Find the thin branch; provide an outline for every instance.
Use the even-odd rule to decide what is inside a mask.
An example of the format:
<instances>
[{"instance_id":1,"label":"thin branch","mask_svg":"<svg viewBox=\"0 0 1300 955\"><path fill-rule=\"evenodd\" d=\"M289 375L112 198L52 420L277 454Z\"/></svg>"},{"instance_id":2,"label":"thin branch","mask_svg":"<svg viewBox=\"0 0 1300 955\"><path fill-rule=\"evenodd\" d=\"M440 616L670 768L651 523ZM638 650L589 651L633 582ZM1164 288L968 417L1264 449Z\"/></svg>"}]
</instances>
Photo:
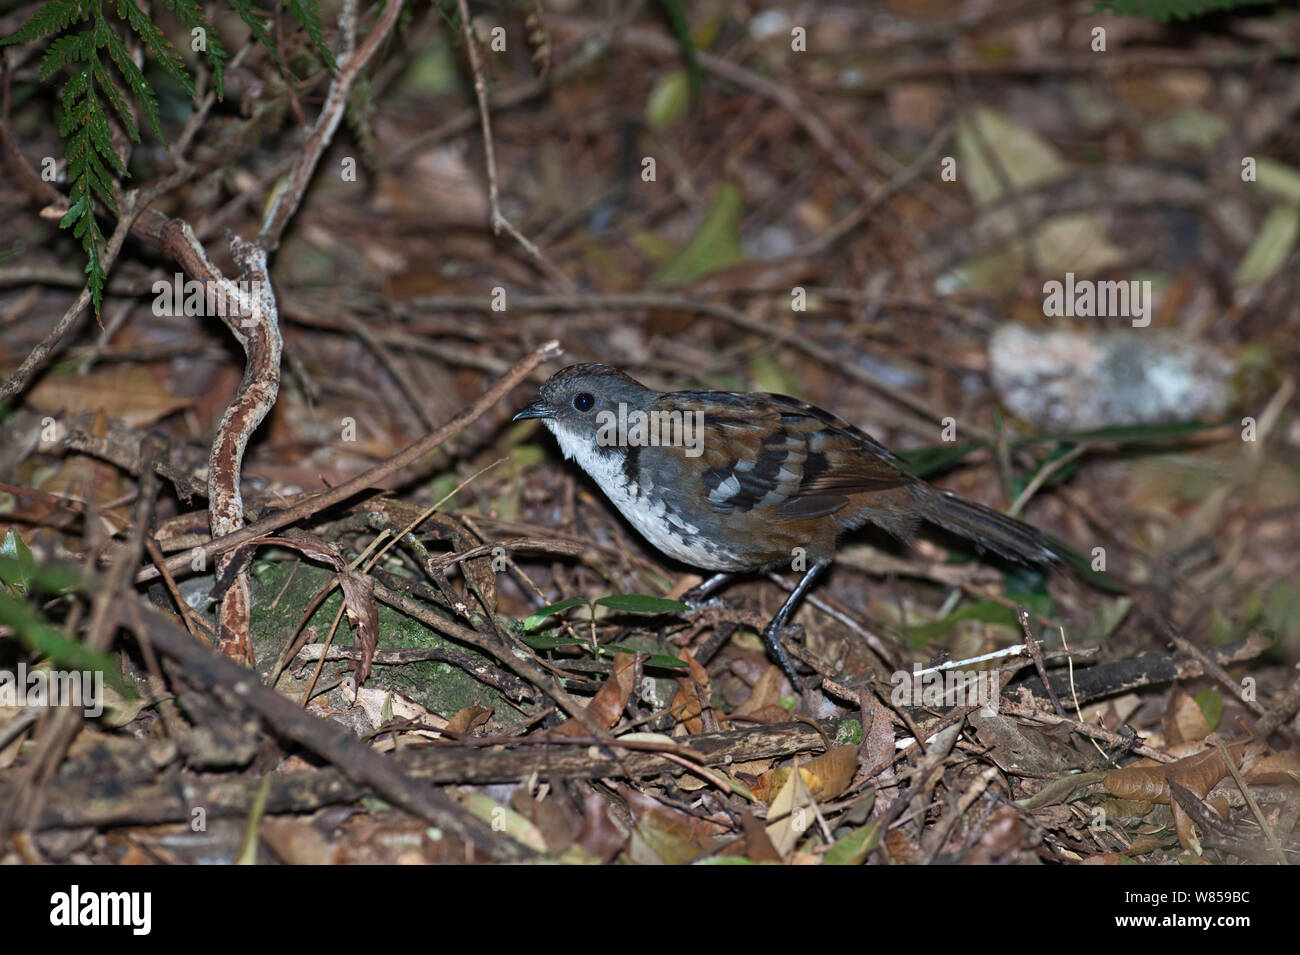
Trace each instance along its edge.
<instances>
[{"instance_id":1,"label":"thin branch","mask_svg":"<svg viewBox=\"0 0 1300 955\"><path fill-rule=\"evenodd\" d=\"M228 551L325 509L369 488L420 459L465 429L527 377L536 367L562 353L557 341L549 341L521 359L474 403L440 428L417 441L380 464L363 472L347 482L324 491L233 533L209 541L190 551L169 558L165 563L169 570L175 571L189 566L192 558L201 555L205 558ZM136 577L137 582L144 582L160 575L158 569L152 566L142 570Z\"/></svg>"},{"instance_id":2,"label":"thin branch","mask_svg":"<svg viewBox=\"0 0 1300 955\"><path fill-rule=\"evenodd\" d=\"M345 4L340 20L344 35L344 53L340 56L338 73L331 85L320 114L290 173L287 185L274 199L264 219L258 242L268 253L278 248L285 228L297 210L322 154L329 145L345 112L350 89L366 65L377 51L396 22L403 4L390 0L375 27L353 55L348 53L353 41L348 37L356 34L353 4Z\"/></svg>"},{"instance_id":3,"label":"thin branch","mask_svg":"<svg viewBox=\"0 0 1300 955\"><path fill-rule=\"evenodd\" d=\"M502 213L500 207L494 146L491 129L485 82L469 15L467 0L458 0L463 32L470 64L483 135L492 232L499 236L503 228L519 243L534 261L566 291L576 291L575 283L548 260L536 246L521 233Z\"/></svg>"}]
</instances>

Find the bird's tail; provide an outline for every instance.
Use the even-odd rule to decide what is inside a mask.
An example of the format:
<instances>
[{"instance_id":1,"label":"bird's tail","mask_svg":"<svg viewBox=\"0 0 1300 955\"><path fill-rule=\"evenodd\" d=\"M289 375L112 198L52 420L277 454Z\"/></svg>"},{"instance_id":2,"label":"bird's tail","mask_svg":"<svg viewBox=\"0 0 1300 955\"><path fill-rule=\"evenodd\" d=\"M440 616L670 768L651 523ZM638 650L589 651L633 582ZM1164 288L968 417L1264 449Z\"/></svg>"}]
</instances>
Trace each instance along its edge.
<instances>
[{"instance_id":1,"label":"bird's tail","mask_svg":"<svg viewBox=\"0 0 1300 955\"><path fill-rule=\"evenodd\" d=\"M989 550L1005 558L1023 563L1043 563L1052 561L1060 556L1059 549L1044 535L1029 525L989 508L944 491L939 491L926 487L920 509L926 520L975 544L978 548Z\"/></svg>"}]
</instances>

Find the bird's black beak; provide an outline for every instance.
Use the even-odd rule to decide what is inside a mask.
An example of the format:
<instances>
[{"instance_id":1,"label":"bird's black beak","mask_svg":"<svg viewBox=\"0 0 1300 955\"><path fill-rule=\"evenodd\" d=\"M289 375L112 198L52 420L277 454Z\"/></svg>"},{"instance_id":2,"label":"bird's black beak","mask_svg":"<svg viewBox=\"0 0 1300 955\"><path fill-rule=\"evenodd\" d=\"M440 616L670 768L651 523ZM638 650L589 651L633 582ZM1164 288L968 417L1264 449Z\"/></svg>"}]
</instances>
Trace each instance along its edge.
<instances>
[{"instance_id":1,"label":"bird's black beak","mask_svg":"<svg viewBox=\"0 0 1300 955\"><path fill-rule=\"evenodd\" d=\"M554 410L542 401L538 400L528 405L522 409L513 417L512 421L517 421L527 419L550 419L556 416Z\"/></svg>"}]
</instances>

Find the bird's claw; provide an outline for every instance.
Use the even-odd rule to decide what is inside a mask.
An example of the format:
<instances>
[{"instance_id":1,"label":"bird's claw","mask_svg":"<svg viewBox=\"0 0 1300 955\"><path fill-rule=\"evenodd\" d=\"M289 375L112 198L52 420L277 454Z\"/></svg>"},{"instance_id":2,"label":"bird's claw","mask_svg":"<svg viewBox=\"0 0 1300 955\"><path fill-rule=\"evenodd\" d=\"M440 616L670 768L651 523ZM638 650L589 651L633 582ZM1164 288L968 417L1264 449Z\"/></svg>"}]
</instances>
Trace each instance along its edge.
<instances>
[{"instance_id":1,"label":"bird's claw","mask_svg":"<svg viewBox=\"0 0 1300 955\"><path fill-rule=\"evenodd\" d=\"M721 597L695 597L689 592L680 598L680 602L686 604L691 614L695 614L708 609L725 606Z\"/></svg>"},{"instance_id":2,"label":"bird's claw","mask_svg":"<svg viewBox=\"0 0 1300 955\"><path fill-rule=\"evenodd\" d=\"M788 632L798 632L803 629L798 625L791 625L780 629L770 625L763 632L762 636L766 646L791 684L796 694L802 695L804 688L802 681L795 671L793 661L781 642L781 635Z\"/></svg>"}]
</instances>

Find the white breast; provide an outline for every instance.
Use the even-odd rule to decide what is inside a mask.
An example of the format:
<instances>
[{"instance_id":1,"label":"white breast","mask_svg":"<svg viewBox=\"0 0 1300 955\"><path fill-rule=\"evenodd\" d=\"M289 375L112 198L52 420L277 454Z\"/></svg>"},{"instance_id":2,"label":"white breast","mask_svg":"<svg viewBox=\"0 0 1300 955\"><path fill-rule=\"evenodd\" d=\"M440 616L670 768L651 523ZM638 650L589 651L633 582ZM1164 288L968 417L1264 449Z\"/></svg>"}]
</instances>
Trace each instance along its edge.
<instances>
[{"instance_id":1,"label":"white breast","mask_svg":"<svg viewBox=\"0 0 1300 955\"><path fill-rule=\"evenodd\" d=\"M699 528L668 508L663 495L652 494L653 485L643 487L628 479L623 467L623 455L616 453L604 453L590 442L555 427L552 420L544 420L545 425L552 431L566 459L574 459L598 485L625 518L652 544L666 555L696 567L713 570L735 570L741 562L734 554L699 536Z\"/></svg>"}]
</instances>

